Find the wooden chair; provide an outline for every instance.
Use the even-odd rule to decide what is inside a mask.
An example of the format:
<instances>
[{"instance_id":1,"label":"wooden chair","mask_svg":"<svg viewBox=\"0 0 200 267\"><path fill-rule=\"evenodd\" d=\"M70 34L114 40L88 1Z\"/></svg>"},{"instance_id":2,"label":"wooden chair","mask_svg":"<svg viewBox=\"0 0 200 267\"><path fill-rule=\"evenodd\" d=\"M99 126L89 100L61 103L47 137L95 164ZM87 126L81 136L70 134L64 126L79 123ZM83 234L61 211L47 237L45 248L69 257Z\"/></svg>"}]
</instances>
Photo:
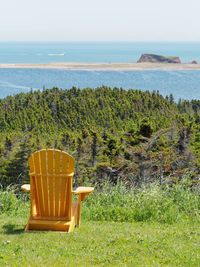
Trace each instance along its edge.
<instances>
[{"instance_id":1,"label":"wooden chair","mask_svg":"<svg viewBox=\"0 0 200 267\"><path fill-rule=\"evenodd\" d=\"M54 149L44 149L34 153L29 157L30 179L30 184L21 185L21 189L27 192L30 192L31 204L31 214L27 225L24 231L35 230L52 230L72 232L76 224L80 227L80 217L81 203L85 198L85 196L92 192L95 189L91 187L80 187L73 191L72 188L72 181L74 174L74 165L75 161L74 158L65 152ZM72 193L79 194L79 202L72 202Z\"/></svg>"}]
</instances>

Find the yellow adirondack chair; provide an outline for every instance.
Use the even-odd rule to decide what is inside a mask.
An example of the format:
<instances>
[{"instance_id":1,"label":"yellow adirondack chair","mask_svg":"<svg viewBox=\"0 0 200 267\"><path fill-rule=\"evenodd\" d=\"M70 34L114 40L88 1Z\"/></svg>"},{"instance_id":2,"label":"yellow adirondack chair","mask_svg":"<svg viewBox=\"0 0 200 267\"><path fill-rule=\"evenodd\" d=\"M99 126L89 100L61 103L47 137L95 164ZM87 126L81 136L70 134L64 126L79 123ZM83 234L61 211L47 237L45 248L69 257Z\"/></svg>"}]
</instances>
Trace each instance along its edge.
<instances>
[{"instance_id":1,"label":"yellow adirondack chair","mask_svg":"<svg viewBox=\"0 0 200 267\"><path fill-rule=\"evenodd\" d=\"M30 179L30 184L21 185L21 189L27 192L30 192L31 204L31 214L27 225L24 231L35 230L52 230L72 232L76 224L80 227L80 217L81 203L85 198L85 196L92 192L95 189L91 187L80 187L73 191L72 188L72 181L74 174L74 165L75 161L74 158L65 152L54 149L44 149L34 153L29 157ZM79 202L72 202L72 193L79 194Z\"/></svg>"}]
</instances>

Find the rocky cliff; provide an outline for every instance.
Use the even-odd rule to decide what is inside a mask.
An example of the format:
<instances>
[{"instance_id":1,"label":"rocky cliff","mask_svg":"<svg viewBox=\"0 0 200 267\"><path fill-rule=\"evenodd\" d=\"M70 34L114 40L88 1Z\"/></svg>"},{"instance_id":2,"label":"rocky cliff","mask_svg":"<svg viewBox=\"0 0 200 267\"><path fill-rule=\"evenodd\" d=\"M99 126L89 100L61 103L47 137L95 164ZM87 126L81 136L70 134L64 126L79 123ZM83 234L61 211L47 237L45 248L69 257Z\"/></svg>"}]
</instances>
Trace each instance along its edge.
<instances>
[{"instance_id":1,"label":"rocky cliff","mask_svg":"<svg viewBox=\"0 0 200 267\"><path fill-rule=\"evenodd\" d=\"M178 63L180 64L181 62L179 57L170 57L172 56L168 57L159 55L151 54L142 54L139 60L138 59L138 63L142 62L161 63Z\"/></svg>"}]
</instances>

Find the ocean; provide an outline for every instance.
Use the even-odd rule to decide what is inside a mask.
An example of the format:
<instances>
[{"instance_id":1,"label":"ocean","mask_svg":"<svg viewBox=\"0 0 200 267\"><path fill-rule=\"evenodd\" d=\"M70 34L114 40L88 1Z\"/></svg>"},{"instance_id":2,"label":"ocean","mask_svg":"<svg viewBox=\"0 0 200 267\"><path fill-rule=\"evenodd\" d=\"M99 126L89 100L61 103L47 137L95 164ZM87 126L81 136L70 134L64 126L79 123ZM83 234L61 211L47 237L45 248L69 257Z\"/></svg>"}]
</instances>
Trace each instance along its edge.
<instances>
[{"instance_id":1,"label":"ocean","mask_svg":"<svg viewBox=\"0 0 200 267\"><path fill-rule=\"evenodd\" d=\"M194 70L164 71L156 70L134 71L78 71L47 69L16 69L0 69L0 98L22 92L27 92L31 89L36 90L56 86L67 90L73 86L83 89L88 87L93 88L104 85L112 87L122 87L125 89L158 90L164 96L169 95L171 92L177 102L179 98L191 100L192 99L200 99L200 70ZM161 54L167 56L180 56L181 62L186 63L195 60L200 64L200 43L106 43L45 43L34 42L30 43L10 42L2 42L0 45L0 64L19 63L28 63L30 64L58 62L104 62L108 63L125 62L136 62L143 53Z\"/></svg>"}]
</instances>

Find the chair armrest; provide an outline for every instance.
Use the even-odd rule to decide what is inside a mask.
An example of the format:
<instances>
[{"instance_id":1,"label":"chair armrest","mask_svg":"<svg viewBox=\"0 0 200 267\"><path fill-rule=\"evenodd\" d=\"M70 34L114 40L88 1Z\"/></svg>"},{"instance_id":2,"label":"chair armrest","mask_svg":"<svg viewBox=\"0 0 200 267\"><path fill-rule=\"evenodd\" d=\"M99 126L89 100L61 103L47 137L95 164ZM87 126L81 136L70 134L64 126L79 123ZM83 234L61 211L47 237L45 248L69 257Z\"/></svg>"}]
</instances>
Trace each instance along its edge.
<instances>
[{"instance_id":1,"label":"chair armrest","mask_svg":"<svg viewBox=\"0 0 200 267\"><path fill-rule=\"evenodd\" d=\"M25 191L26 192L30 192L30 184L25 184L21 186L21 190Z\"/></svg>"},{"instance_id":2,"label":"chair armrest","mask_svg":"<svg viewBox=\"0 0 200 267\"><path fill-rule=\"evenodd\" d=\"M77 194L79 194L79 201L82 201L86 198L84 197L94 191L94 188L92 187L78 187L76 190L72 191L72 193Z\"/></svg>"},{"instance_id":3,"label":"chair armrest","mask_svg":"<svg viewBox=\"0 0 200 267\"><path fill-rule=\"evenodd\" d=\"M93 187L78 187L76 190L72 191L72 192L76 194L85 193L90 193L95 190L94 189Z\"/></svg>"}]
</instances>

